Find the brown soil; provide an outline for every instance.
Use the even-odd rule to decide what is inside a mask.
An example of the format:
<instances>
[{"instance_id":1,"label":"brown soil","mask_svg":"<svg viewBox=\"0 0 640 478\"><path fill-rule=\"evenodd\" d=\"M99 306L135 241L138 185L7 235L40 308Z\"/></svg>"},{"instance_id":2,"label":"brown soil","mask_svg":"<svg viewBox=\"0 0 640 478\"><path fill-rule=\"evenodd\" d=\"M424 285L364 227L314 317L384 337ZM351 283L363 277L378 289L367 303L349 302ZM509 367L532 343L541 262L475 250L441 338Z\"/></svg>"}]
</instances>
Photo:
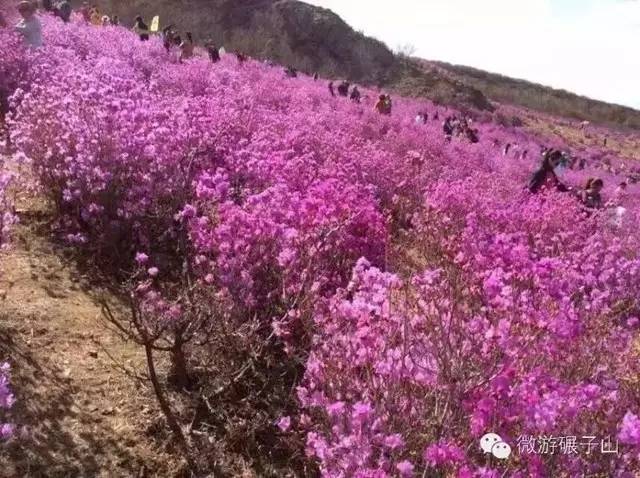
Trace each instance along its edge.
<instances>
[{"instance_id":1,"label":"brown soil","mask_svg":"<svg viewBox=\"0 0 640 478\"><path fill-rule=\"evenodd\" d=\"M15 439L0 448L0 477L169 477L178 475L180 465L171 452L156 404L147 385L144 356L136 345L126 341L107 327L95 298L106 297L112 302L117 301L93 284L66 258L64 249L49 240L51 233L45 208L34 201L22 200L18 210L21 221L15 232L12 248L0 253L0 360L8 360L12 366L12 382L17 401L11 413L13 422L23 428Z\"/></svg>"}]
</instances>

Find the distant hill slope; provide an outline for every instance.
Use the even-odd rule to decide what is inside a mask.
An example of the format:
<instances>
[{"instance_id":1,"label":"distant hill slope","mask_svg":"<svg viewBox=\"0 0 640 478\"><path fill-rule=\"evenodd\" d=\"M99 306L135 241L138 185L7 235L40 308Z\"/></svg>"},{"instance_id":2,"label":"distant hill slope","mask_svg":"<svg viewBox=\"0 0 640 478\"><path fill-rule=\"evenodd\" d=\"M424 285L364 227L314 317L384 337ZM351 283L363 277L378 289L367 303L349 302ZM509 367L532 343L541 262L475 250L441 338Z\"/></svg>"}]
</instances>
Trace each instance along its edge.
<instances>
[{"instance_id":1,"label":"distant hill slope","mask_svg":"<svg viewBox=\"0 0 640 478\"><path fill-rule=\"evenodd\" d=\"M600 102L562 91L469 68L396 56L384 43L357 32L332 11L295 0L94 0L104 12L119 15L124 24L131 24L137 13L148 19L157 14L161 16L161 25L174 24L181 30L193 32L197 41L211 40L231 51L242 51L256 58L269 59L310 73L318 72L323 76L333 78L346 78L355 82L390 89L404 95L425 97L440 103L463 108L494 110L489 100L526 107L551 114L586 120L610 126L640 129L640 112L632 109ZM79 6L83 0L74 0L75 6Z\"/></svg>"},{"instance_id":2,"label":"distant hill slope","mask_svg":"<svg viewBox=\"0 0 640 478\"><path fill-rule=\"evenodd\" d=\"M549 87L523 80L510 78L499 74L491 73L470 67L431 61L419 61L424 65L449 74L450 79L460 81L481 91L491 99L502 103L516 105L555 115L590 121L610 126L621 126L636 129L640 129L640 111L627 107L595 100L566 91Z\"/></svg>"}]
</instances>

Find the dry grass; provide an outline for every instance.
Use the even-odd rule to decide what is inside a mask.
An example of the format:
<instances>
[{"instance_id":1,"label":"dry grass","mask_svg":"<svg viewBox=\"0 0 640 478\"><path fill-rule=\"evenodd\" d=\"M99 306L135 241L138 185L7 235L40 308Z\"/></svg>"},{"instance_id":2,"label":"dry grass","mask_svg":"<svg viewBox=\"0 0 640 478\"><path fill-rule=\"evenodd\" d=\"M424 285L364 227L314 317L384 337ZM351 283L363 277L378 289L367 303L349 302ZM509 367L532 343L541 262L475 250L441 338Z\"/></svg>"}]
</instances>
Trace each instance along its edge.
<instances>
[{"instance_id":1,"label":"dry grass","mask_svg":"<svg viewBox=\"0 0 640 478\"><path fill-rule=\"evenodd\" d=\"M22 197L17 206L22 224L15 230L13 248L0 254L0 357L12 363L12 381L17 401L12 412L14 422L25 431L0 451L0 475L15 477L161 477L180 476L181 465L168 446L163 427L152 437L146 435L161 419L144 377L144 357L138 349L105 327L94 297L105 292L98 289L67 260L63 250L49 240L50 234L46 209L38 201Z\"/></svg>"}]
</instances>

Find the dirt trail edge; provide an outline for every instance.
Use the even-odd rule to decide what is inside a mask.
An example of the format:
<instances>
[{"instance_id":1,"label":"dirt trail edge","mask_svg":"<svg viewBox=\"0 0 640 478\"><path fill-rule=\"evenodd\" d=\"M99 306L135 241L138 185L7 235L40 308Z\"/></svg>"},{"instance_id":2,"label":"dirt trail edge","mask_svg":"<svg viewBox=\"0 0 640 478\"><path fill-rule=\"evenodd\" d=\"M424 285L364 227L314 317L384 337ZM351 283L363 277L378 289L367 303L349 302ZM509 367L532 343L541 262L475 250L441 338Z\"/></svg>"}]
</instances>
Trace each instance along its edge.
<instances>
[{"instance_id":1,"label":"dirt trail edge","mask_svg":"<svg viewBox=\"0 0 640 478\"><path fill-rule=\"evenodd\" d=\"M149 436L151 430L158 430L159 414L146 383L143 353L134 344L126 342L105 325L95 298L105 296L103 291L95 289L50 239L51 234L46 209L35 201L21 199L18 210L21 223L14 232L12 248L0 253L0 360L8 360L12 366L12 382L17 401L12 412L13 423L24 428L12 442L0 445L0 477L133 477L174 476L173 460L160 442Z\"/></svg>"}]
</instances>

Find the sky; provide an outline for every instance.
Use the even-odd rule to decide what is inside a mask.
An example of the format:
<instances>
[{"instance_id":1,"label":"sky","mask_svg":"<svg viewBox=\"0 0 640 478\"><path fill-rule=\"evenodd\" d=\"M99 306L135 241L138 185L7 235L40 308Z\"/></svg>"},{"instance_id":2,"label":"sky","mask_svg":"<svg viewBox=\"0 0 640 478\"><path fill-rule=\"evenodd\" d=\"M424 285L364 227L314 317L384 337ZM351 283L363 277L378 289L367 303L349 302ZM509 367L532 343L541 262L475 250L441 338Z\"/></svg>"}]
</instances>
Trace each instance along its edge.
<instances>
[{"instance_id":1,"label":"sky","mask_svg":"<svg viewBox=\"0 0 640 478\"><path fill-rule=\"evenodd\" d=\"M323 0L303 0L308 3L331 9L357 30L381 40L394 50L403 45L412 45L418 57L474 67L563 89L604 101L640 108L640 0Z\"/></svg>"}]
</instances>

